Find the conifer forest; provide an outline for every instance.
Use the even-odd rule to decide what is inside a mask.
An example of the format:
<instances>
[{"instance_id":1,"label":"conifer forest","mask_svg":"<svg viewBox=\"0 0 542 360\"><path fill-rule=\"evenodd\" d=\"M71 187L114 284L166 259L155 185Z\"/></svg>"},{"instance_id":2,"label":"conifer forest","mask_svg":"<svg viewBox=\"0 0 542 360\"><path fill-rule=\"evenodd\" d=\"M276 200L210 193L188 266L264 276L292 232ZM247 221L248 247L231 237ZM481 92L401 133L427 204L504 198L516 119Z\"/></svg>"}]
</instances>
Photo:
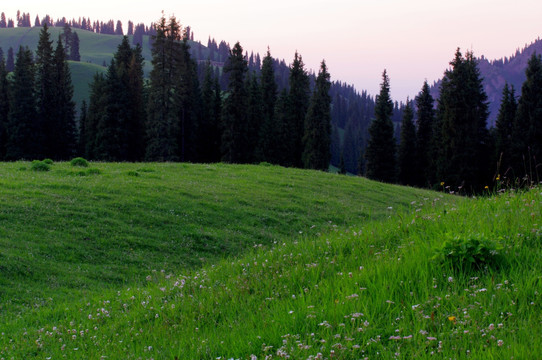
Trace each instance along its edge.
<instances>
[{"instance_id":1,"label":"conifer forest","mask_svg":"<svg viewBox=\"0 0 542 360\"><path fill-rule=\"evenodd\" d=\"M34 26L42 28L36 52L23 47L0 52L0 160L7 161L41 159L67 160L79 156L95 161L132 162L148 161L171 162L258 164L263 162L277 165L328 171L331 167L344 174L363 175L376 180L461 193L483 192L487 185L499 179L517 187L538 181L542 156L542 63L540 55L531 55L519 97L513 85L505 85L495 126L488 128L489 106L476 58L472 52L457 50L439 85L439 96L435 99L426 80L416 98L399 104L390 98L390 76L383 70L380 93L374 98L340 82L331 82L327 65L323 60L317 75L306 70L301 54L296 52L289 66L273 58L269 49L263 58L246 53L238 42L232 47L209 40L207 61L196 60L190 41L193 37L189 27L183 28L175 17L164 18L149 27L128 23L128 36L124 36L105 73L94 75L87 100L77 109L68 61L80 61L78 34L73 29L123 35L122 23L73 22L62 19L55 22L47 18L35 20ZM152 69L146 76L141 44L144 34L152 40ZM64 27L59 39L52 39L48 26ZM17 17L18 26L31 26L29 13ZM0 28L13 27L14 21L1 16Z\"/></svg>"}]
</instances>

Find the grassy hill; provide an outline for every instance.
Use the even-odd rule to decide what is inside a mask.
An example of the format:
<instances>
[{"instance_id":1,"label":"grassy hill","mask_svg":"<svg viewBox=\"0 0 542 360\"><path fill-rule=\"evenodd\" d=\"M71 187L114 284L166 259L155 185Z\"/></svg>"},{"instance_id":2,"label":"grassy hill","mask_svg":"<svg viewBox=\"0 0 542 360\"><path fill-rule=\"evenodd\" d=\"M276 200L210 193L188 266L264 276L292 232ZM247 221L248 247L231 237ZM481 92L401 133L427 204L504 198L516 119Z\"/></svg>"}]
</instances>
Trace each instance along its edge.
<instances>
[{"instance_id":1,"label":"grassy hill","mask_svg":"<svg viewBox=\"0 0 542 360\"><path fill-rule=\"evenodd\" d=\"M49 173L31 172L29 163L0 164L0 300L0 356L6 358L62 358L155 359L278 358L346 359L371 358L530 358L542 350L542 330L540 246L542 193L538 190L469 200L415 189L376 183L360 178L267 166L155 164L92 164L90 170L74 168L65 163L55 164ZM459 254L443 265L430 259L445 240L452 243L454 238L464 239L464 247L479 239L477 255L486 243L499 245L487 254L483 268L457 268Z\"/></svg>"},{"instance_id":2,"label":"grassy hill","mask_svg":"<svg viewBox=\"0 0 542 360\"><path fill-rule=\"evenodd\" d=\"M109 64L113 56L122 40L122 36L116 35L97 34L92 32L75 29L72 30L78 33L80 41L80 48L81 62L70 62L70 67L72 74L72 79L74 86L74 100L78 104L77 109L78 111L83 100L88 100L89 93L88 84L92 82L93 76L97 73L105 73L106 69L103 64ZM33 27L31 28L8 28L0 29L0 46L3 50L6 57L9 48L12 47L16 53L20 46L27 47L34 51L37 47L41 27ZM151 54L149 45L148 36L145 35L143 45L143 55L145 59L150 60ZM54 42L53 46L56 46L56 42L63 29L60 28L50 27L49 31ZM150 63L146 61L145 71L149 72L151 68Z\"/></svg>"}]
</instances>

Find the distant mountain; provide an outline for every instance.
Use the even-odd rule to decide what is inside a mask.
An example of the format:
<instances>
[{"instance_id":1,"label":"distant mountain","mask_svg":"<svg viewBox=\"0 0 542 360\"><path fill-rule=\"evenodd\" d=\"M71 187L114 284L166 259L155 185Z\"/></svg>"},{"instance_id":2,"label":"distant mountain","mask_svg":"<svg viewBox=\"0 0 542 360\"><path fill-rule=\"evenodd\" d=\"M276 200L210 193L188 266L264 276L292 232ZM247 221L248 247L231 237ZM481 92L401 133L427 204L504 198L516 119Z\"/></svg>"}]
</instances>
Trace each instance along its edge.
<instances>
[{"instance_id":1,"label":"distant mountain","mask_svg":"<svg viewBox=\"0 0 542 360\"><path fill-rule=\"evenodd\" d=\"M484 88L488 97L490 114L488 121L488 127L494 126L498 114L503 90L505 83L513 85L516 90L516 96L521 95L521 87L526 78L525 72L529 58L531 57L533 53L542 54L542 40L539 38L530 44L525 46L522 50L518 49L514 55L496 60L489 60L482 56L479 59L479 68L484 81ZM432 94L435 99L439 96L440 80L432 86Z\"/></svg>"}]
</instances>

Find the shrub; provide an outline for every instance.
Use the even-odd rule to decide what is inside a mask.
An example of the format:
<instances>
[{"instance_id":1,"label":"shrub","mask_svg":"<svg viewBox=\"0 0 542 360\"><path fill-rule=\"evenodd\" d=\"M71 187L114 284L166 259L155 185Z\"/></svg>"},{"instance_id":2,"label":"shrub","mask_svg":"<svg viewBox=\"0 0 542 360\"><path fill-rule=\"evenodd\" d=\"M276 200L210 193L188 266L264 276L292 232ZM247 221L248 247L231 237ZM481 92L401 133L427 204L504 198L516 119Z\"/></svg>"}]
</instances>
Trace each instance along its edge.
<instances>
[{"instance_id":1,"label":"shrub","mask_svg":"<svg viewBox=\"0 0 542 360\"><path fill-rule=\"evenodd\" d=\"M53 165L54 163L52 159L46 158L48 159L44 159L43 162L49 165Z\"/></svg>"},{"instance_id":2,"label":"shrub","mask_svg":"<svg viewBox=\"0 0 542 360\"><path fill-rule=\"evenodd\" d=\"M70 163L72 166L87 167L89 166L89 164L87 160L81 157L78 157L71 160Z\"/></svg>"},{"instance_id":3,"label":"shrub","mask_svg":"<svg viewBox=\"0 0 542 360\"><path fill-rule=\"evenodd\" d=\"M36 160L34 160L31 164L31 170L36 171L49 171L50 169L50 165L42 161Z\"/></svg>"},{"instance_id":4,"label":"shrub","mask_svg":"<svg viewBox=\"0 0 542 360\"><path fill-rule=\"evenodd\" d=\"M273 166L271 163L267 162L263 161L265 162L260 162L259 165L264 167L268 167Z\"/></svg>"},{"instance_id":5,"label":"shrub","mask_svg":"<svg viewBox=\"0 0 542 360\"><path fill-rule=\"evenodd\" d=\"M483 235L477 234L472 234L465 236L459 236L453 237L448 234L441 248L436 249L433 260L443 265L451 267L455 270L466 271L478 271L487 268L498 268L504 264L505 259L502 253L504 248L496 241L487 238Z\"/></svg>"}]
</instances>

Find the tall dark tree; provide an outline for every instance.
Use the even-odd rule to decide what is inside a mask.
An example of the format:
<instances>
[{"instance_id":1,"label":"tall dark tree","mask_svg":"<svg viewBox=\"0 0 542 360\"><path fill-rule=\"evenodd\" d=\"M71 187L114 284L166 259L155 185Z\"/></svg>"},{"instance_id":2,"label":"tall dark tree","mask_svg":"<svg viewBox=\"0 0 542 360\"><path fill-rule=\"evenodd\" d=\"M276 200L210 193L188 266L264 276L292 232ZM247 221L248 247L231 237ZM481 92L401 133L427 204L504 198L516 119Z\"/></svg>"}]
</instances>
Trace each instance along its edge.
<instances>
[{"instance_id":1,"label":"tall dark tree","mask_svg":"<svg viewBox=\"0 0 542 360\"><path fill-rule=\"evenodd\" d=\"M176 59L182 58L180 43L182 36L181 28L176 19L172 17L168 24L163 16L159 23L155 25L156 33L153 37L152 56L153 69L150 74L149 100L147 110L148 114L146 130L147 134L146 161L179 161L179 146L178 142L179 128L180 94L176 89L179 69Z\"/></svg>"},{"instance_id":2,"label":"tall dark tree","mask_svg":"<svg viewBox=\"0 0 542 360\"><path fill-rule=\"evenodd\" d=\"M7 72L4 57L3 59L3 55L0 59L0 160L3 160L5 158L7 137L7 128L9 109L9 85L7 77Z\"/></svg>"},{"instance_id":3,"label":"tall dark tree","mask_svg":"<svg viewBox=\"0 0 542 360\"><path fill-rule=\"evenodd\" d=\"M245 75L249 69L241 46L238 41L231 51L227 63L224 68L224 72L229 76L228 90L227 97L225 98L222 110L222 160L231 163L246 163L251 155L247 150L247 139L248 127L247 110L248 106L247 101L247 91L245 85Z\"/></svg>"},{"instance_id":4,"label":"tall dark tree","mask_svg":"<svg viewBox=\"0 0 542 360\"><path fill-rule=\"evenodd\" d=\"M514 169L516 177L522 178L527 176L532 180L533 176L540 175L540 168L539 166L542 162L542 95L540 90L542 85L542 61L540 55L533 54L528 63L526 71L526 80L522 86L522 91L518 102L517 115L514 123L513 136L513 144L512 165Z\"/></svg>"},{"instance_id":5,"label":"tall dark tree","mask_svg":"<svg viewBox=\"0 0 542 360\"><path fill-rule=\"evenodd\" d=\"M279 126L275 118L275 109L277 98L277 87L273 65L273 59L268 48L266 56L263 61L261 71L262 116L260 130L258 135L257 158L260 161L265 161L273 163L278 163L278 159L277 155L278 149L272 149L271 146L278 146L278 136Z\"/></svg>"},{"instance_id":6,"label":"tall dark tree","mask_svg":"<svg viewBox=\"0 0 542 360\"><path fill-rule=\"evenodd\" d=\"M202 114L198 131L198 146L199 144L198 157L199 161L206 163L216 162L220 161L220 125L221 93L218 81L215 77L213 68L208 61L205 68L205 75L202 87Z\"/></svg>"},{"instance_id":7,"label":"tall dark tree","mask_svg":"<svg viewBox=\"0 0 542 360\"><path fill-rule=\"evenodd\" d=\"M303 139L305 128L305 121L310 99L310 86L309 77L304 67L301 55L296 52L293 62L290 69L289 84L289 94L287 118L288 131L291 137L288 146L291 160L286 165L298 167L303 167L303 162L302 158L303 150Z\"/></svg>"},{"instance_id":8,"label":"tall dark tree","mask_svg":"<svg viewBox=\"0 0 542 360\"><path fill-rule=\"evenodd\" d=\"M66 160L72 157L76 151L76 142L75 103L73 99L74 88L72 82L70 68L67 61L65 50L63 46L61 38L59 37L55 51L53 60L54 70L53 68L54 84L53 88L54 96L53 100L55 105L53 111L55 118L53 119L55 128L54 135L49 142L49 148L51 152L51 156L56 159Z\"/></svg>"},{"instance_id":9,"label":"tall dark tree","mask_svg":"<svg viewBox=\"0 0 542 360\"><path fill-rule=\"evenodd\" d=\"M413 119L414 114L408 99L403 114L403 119L401 129L400 142L398 152L398 179L401 184L413 186L417 184L420 172L418 162L419 157L418 153L416 131Z\"/></svg>"},{"instance_id":10,"label":"tall dark tree","mask_svg":"<svg viewBox=\"0 0 542 360\"><path fill-rule=\"evenodd\" d=\"M330 86L330 76L325 61L322 61L315 88L313 95L312 95L305 122L305 129L303 139L304 150L302 156L304 167L310 169L314 169L326 171L328 170L331 157L330 148L331 138L331 98L329 94Z\"/></svg>"},{"instance_id":11,"label":"tall dark tree","mask_svg":"<svg viewBox=\"0 0 542 360\"><path fill-rule=\"evenodd\" d=\"M85 157L86 151L86 138L87 132L86 127L88 123L88 117L87 104L85 100L83 100L80 110L79 117L78 141L77 154L78 156Z\"/></svg>"},{"instance_id":12,"label":"tall dark tree","mask_svg":"<svg viewBox=\"0 0 542 360\"><path fill-rule=\"evenodd\" d=\"M57 85L55 82L55 72L53 48L47 23L45 23L40 33L35 59L36 81L37 122L42 134L41 143L37 145L42 149L42 153L47 157L54 158L55 152L53 148L56 146L57 118Z\"/></svg>"},{"instance_id":13,"label":"tall dark tree","mask_svg":"<svg viewBox=\"0 0 542 360\"><path fill-rule=\"evenodd\" d=\"M12 47L11 46L8 50L6 62L6 68L7 72L11 72L14 71L15 65L14 55L14 51Z\"/></svg>"},{"instance_id":14,"label":"tall dark tree","mask_svg":"<svg viewBox=\"0 0 542 360\"><path fill-rule=\"evenodd\" d=\"M33 159L38 159L43 157L41 135L42 137L41 129L37 122L36 103L34 88L35 84L35 76L32 52L27 48L20 48L18 53L10 89L10 105L7 128L8 137L6 143L6 160Z\"/></svg>"},{"instance_id":15,"label":"tall dark tree","mask_svg":"<svg viewBox=\"0 0 542 360\"><path fill-rule=\"evenodd\" d=\"M495 139L496 157L498 161L498 173L508 177L513 175L513 173L508 171L511 170L512 140L512 135L514 128L514 121L516 117L517 107L517 101L515 95L515 87L505 84L502 95L501 103L497 120L495 126Z\"/></svg>"},{"instance_id":16,"label":"tall dark tree","mask_svg":"<svg viewBox=\"0 0 542 360\"><path fill-rule=\"evenodd\" d=\"M98 148L97 140L98 124L102 122L102 118L105 117L106 100L106 79L104 75L96 73L90 87L89 107L88 110L85 124L82 128L82 132L80 136L80 140L84 145L84 151L83 153L86 158L94 160L98 159L97 146Z\"/></svg>"},{"instance_id":17,"label":"tall dark tree","mask_svg":"<svg viewBox=\"0 0 542 360\"><path fill-rule=\"evenodd\" d=\"M353 119L355 118L350 118L346 125L342 150L339 154L343 159L345 168L349 173L354 174L358 174L359 168L359 158L361 155L361 150L363 146L362 135L361 129L358 123Z\"/></svg>"},{"instance_id":18,"label":"tall dark tree","mask_svg":"<svg viewBox=\"0 0 542 360\"><path fill-rule=\"evenodd\" d=\"M431 182L435 181L434 176L434 171L432 168L433 150L434 128L435 119L434 100L430 93L430 89L426 80L423 85L422 89L416 98L417 116L417 134L416 139L418 154L419 177L417 183L418 186L429 187Z\"/></svg>"},{"instance_id":19,"label":"tall dark tree","mask_svg":"<svg viewBox=\"0 0 542 360\"><path fill-rule=\"evenodd\" d=\"M0 15L0 28L5 28L7 27L7 23L5 14L3 11Z\"/></svg>"},{"instance_id":20,"label":"tall dark tree","mask_svg":"<svg viewBox=\"0 0 542 360\"><path fill-rule=\"evenodd\" d=\"M341 142L338 126L334 123L332 123L332 125L330 149L331 156L330 163L332 166L338 167L342 157Z\"/></svg>"},{"instance_id":21,"label":"tall dark tree","mask_svg":"<svg viewBox=\"0 0 542 360\"><path fill-rule=\"evenodd\" d=\"M124 35L122 24L122 23L119 19L116 24L115 35Z\"/></svg>"},{"instance_id":22,"label":"tall dark tree","mask_svg":"<svg viewBox=\"0 0 542 360\"><path fill-rule=\"evenodd\" d=\"M77 32L74 32L71 37L69 50L69 60L78 62L81 60L80 51L80 41Z\"/></svg>"},{"instance_id":23,"label":"tall dark tree","mask_svg":"<svg viewBox=\"0 0 542 360\"><path fill-rule=\"evenodd\" d=\"M365 154L366 162L366 173L368 178L380 181L392 183L396 181L396 143L394 137L394 127L391 119L393 112L393 103L390 96L390 85L388 76L385 69L382 76L383 79L380 92L376 98L375 111L375 117L369 128L369 139Z\"/></svg>"},{"instance_id":24,"label":"tall dark tree","mask_svg":"<svg viewBox=\"0 0 542 360\"><path fill-rule=\"evenodd\" d=\"M454 60L449 64L453 67L446 71L441 86L441 92L438 104L439 127L440 147L437 162L437 179L446 184L454 191L460 187L463 191L472 192L482 191L491 179L491 172L494 166L487 126L488 109L487 96L484 91L476 59L471 52L467 52L464 58L459 49L457 49Z\"/></svg>"},{"instance_id":25,"label":"tall dark tree","mask_svg":"<svg viewBox=\"0 0 542 360\"><path fill-rule=\"evenodd\" d=\"M246 87L248 96L247 107L247 144L246 142L247 150L247 162L252 163L258 160L256 156L257 149L259 142L260 131L262 126L263 112L264 105L263 102L262 89L256 72L252 72L247 76Z\"/></svg>"}]
</instances>

